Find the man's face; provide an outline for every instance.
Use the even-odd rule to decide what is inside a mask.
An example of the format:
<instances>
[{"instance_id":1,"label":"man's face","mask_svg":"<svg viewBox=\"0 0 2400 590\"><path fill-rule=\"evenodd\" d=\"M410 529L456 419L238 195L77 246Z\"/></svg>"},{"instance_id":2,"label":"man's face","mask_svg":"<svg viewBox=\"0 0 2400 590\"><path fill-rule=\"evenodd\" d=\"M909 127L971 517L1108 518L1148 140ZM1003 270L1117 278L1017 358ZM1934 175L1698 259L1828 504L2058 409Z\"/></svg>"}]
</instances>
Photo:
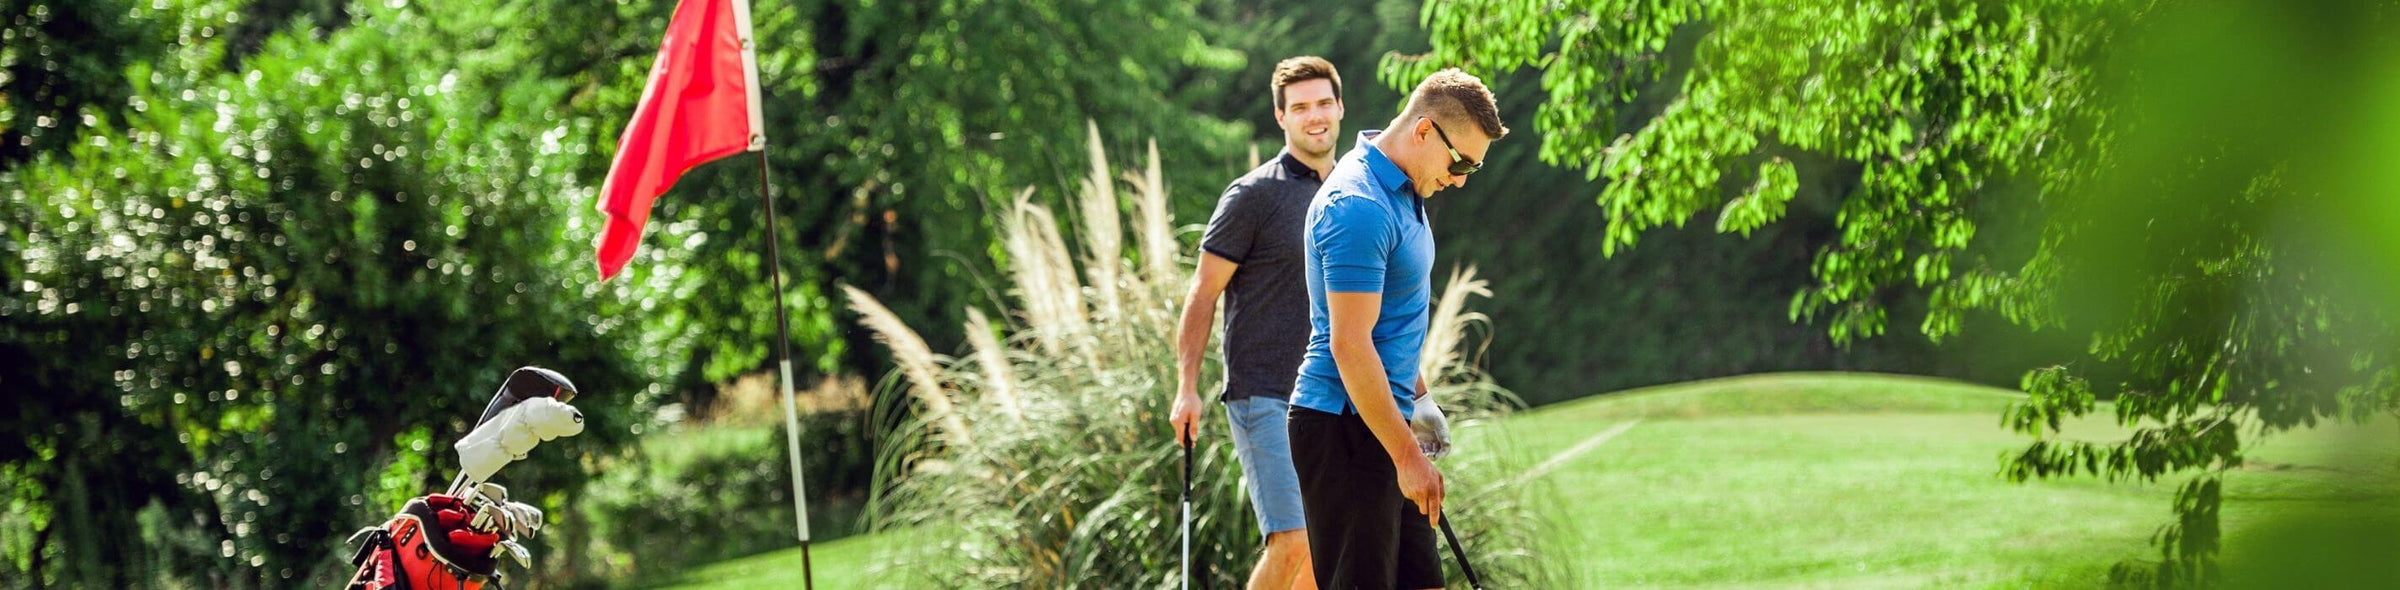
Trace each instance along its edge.
<instances>
[{"instance_id":1,"label":"man's face","mask_svg":"<svg viewBox=\"0 0 2400 590\"><path fill-rule=\"evenodd\" d=\"M1412 148L1406 162L1397 162L1409 176L1415 189L1420 197L1430 197L1441 190L1465 186L1467 175L1453 174L1453 150L1467 162L1482 163L1492 142L1475 124L1438 126L1431 118L1420 117L1404 131Z\"/></svg>"},{"instance_id":2,"label":"man's face","mask_svg":"<svg viewBox=\"0 0 2400 590\"><path fill-rule=\"evenodd\" d=\"M1313 79L1290 84L1283 91L1283 104L1279 105L1276 114L1277 125L1284 131L1287 143L1296 154L1308 158L1322 158L1332 152L1343 115L1342 104L1335 94L1331 81L1326 79Z\"/></svg>"}]
</instances>

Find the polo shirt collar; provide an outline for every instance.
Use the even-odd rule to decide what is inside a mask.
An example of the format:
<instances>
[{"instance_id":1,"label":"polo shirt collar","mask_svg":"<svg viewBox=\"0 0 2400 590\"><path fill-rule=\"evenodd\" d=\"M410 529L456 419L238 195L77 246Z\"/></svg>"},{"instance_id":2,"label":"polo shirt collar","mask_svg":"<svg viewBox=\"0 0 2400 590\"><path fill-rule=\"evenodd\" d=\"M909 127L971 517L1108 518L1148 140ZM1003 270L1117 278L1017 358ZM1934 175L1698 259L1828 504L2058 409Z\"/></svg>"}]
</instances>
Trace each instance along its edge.
<instances>
[{"instance_id":1,"label":"polo shirt collar","mask_svg":"<svg viewBox=\"0 0 2400 590\"><path fill-rule=\"evenodd\" d=\"M1312 168L1292 154L1288 147L1278 152L1276 160L1286 174L1294 178L1309 179L1321 182L1323 181L1316 170Z\"/></svg>"},{"instance_id":2,"label":"polo shirt collar","mask_svg":"<svg viewBox=\"0 0 2400 590\"><path fill-rule=\"evenodd\" d=\"M1360 132L1357 142L1363 154L1363 158L1378 187L1389 194L1397 196L1401 195L1414 196L1406 173L1385 155L1372 141L1382 131L1378 130L1365 130Z\"/></svg>"}]
</instances>

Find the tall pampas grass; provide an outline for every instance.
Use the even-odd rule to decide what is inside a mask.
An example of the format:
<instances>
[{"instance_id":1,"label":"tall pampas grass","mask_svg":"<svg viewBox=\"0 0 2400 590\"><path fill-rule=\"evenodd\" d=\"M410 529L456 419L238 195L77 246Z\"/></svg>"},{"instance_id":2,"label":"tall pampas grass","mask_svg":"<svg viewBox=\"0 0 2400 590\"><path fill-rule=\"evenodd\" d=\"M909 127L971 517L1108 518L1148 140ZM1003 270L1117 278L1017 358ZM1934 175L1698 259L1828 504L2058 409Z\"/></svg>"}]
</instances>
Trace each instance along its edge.
<instances>
[{"instance_id":1,"label":"tall pampas grass","mask_svg":"<svg viewBox=\"0 0 2400 590\"><path fill-rule=\"evenodd\" d=\"M1430 318L1420 362L1420 375L1425 375L1428 381L1439 381L1448 371L1462 367L1466 356L1459 348L1466 343L1467 329L1474 325L1489 326L1489 316L1479 312L1467 312L1465 306L1467 297L1471 295L1489 298L1492 294L1487 281L1476 278L1476 267L1469 266L1462 269L1454 268Z\"/></svg>"},{"instance_id":2,"label":"tall pampas grass","mask_svg":"<svg viewBox=\"0 0 2400 590\"><path fill-rule=\"evenodd\" d=\"M920 335L869 294L848 285L841 285L842 289L853 310L860 314L860 320L892 353L892 358L907 382L909 393L924 405L927 415L941 425L941 434L954 443L971 444L973 438L940 376L946 359L932 352Z\"/></svg>"},{"instance_id":3,"label":"tall pampas grass","mask_svg":"<svg viewBox=\"0 0 2400 590\"><path fill-rule=\"evenodd\" d=\"M1024 418L1023 405L1016 391L1016 380L1011 362L1007 358L1008 351L1003 347L996 335L997 331L980 309L968 308L966 329L968 341L975 354L975 364L982 369L984 381L982 385L993 399L993 404L1018 423L1022 423Z\"/></svg>"},{"instance_id":4,"label":"tall pampas grass","mask_svg":"<svg viewBox=\"0 0 2400 590\"><path fill-rule=\"evenodd\" d=\"M1176 239L1154 148L1142 173L1111 176L1094 132L1091 174L1073 197L1083 257L1071 256L1057 219L1027 191L1009 203L1001 229L1010 287L1006 327L971 309L966 327L969 352L956 359L938 357L864 293L848 292L866 325L890 344L902 378L890 380L881 404L876 484L870 519L878 529L907 531L920 541L898 554L885 556L879 578L900 586L1157 588L1173 586L1178 572L1180 450L1165 419L1176 382L1172 348L1191 259ZM1453 522L1477 553L1477 567L1496 586L1539 586L1526 490L1501 484L1512 470L1471 426L1515 408L1516 399L1476 370L1468 339L1483 316L1467 310L1468 297L1491 292L1470 270L1453 274L1434 317L1440 368L1428 376L1436 396L1461 427L1461 451L1440 466L1451 486ZM1195 569L1220 587L1233 587L1247 577L1261 539L1219 409L1211 409L1194 451ZM1123 241L1124 216L1113 185L1121 180L1134 189L1134 244ZM1141 264L1127 264L1129 246Z\"/></svg>"},{"instance_id":5,"label":"tall pampas grass","mask_svg":"<svg viewBox=\"0 0 2400 590\"><path fill-rule=\"evenodd\" d=\"M1010 257L1010 272L1022 310L1022 318L1032 330L1032 335L1050 356L1067 354L1063 345L1088 331L1088 311L1083 308L1082 287L1055 219L1048 209L1032 202L1032 188L1017 195L1009 211L1009 221L1003 227L1002 242Z\"/></svg>"},{"instance_id":6,"label":"tall pampas grass","mask_svg":"<svg viewBox=\"0 0 2400 590\"><path fill-rule=\"evenodd\" d=\"M1091 276L1091 286L1097 294L1103 316L1122 315L1123 305L1119 280L1123 256L1123 236L1120 206L1096 124L1087 120L1089 135L1089 151L1092 167L1089 176L1082 180L1082 198L1078 200L1082 243L1085 247L1085 269Z\"/></svg>"},{"instance_id":7,"label":"tall pampas grass","mask_svg":"<svg viewBox=\"0 0 2400 590\"><path fill-rule=\"evenodd\" d=\"M1182 253L1174 237L1167 188L1163 181L1157 144L1154 138L1147 144L1147 165L1142 175L1135 177L1128 173L1128 179L1134 181L1140 196L1137 212L1140 219L1141 255L1148 275L1147 280L1158 285L1172 285L1179 277L1179 259Z\"/></svg>"}]
</instances>

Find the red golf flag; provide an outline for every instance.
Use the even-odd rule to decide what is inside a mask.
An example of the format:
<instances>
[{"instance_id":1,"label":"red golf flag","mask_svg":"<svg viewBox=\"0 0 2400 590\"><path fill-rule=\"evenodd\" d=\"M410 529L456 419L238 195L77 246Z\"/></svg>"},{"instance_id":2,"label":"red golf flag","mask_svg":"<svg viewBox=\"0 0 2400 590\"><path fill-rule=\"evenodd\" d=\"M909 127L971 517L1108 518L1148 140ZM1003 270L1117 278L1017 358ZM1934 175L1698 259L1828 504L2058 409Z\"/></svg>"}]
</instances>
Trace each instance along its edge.
<instances>
[{"instance_id":1,"label":"red golf flag","mask_svg":"<svg viewBox=\"0 0 2400 590\"><path fill-rule=\"evenodd\" d=\"M639 104L621 136L617 153L601 191L598 209L608 216L598 242L597 261L602 281L615 276L629 262L639 245L653 202L693 166L744 151L764 149L762 116L751 36L748 0L681 0L677 6Z\"/></svg>"}]
</instances>

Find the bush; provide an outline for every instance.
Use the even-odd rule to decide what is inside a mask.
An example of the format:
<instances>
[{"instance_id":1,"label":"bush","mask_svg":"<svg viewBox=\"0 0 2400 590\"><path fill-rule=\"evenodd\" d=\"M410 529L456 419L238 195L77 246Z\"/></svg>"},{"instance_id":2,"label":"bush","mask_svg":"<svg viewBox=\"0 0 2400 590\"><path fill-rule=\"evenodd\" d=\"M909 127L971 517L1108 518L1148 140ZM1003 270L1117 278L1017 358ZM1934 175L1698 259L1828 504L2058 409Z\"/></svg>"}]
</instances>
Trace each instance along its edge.
<instances>
[{"instance_id":1,"label":"bush","mask_svg":"<svg viewBox=\"0 0 2400 590\"><path fill-rule=\"evenodd\" d=\"M400 499L440 487L456 464L446 446L465 431L507 370L534 362L556 368L580 384L589 427L581 436L554 442L503 473L502 482L547 507L583 485L583 463L631 441L627 425L646 377L626 346L631 330L599 319L623 308L586 285L583 238L559 212L587 205L586 191L566 173L571 159L543 141L569 123L555 113L568 84L450 66L461 54L425 15L375 3L358 6L350 27L326 35L276 34L233 70L219 66L223 41L201 33L165 59L129 65L130 110L84 112L77 141L0 175L0 266L0 387L11 410L0 417L0 538L0 587L323 587L350 573L342 541L353 529L388 517ZM199 5L168 10L189 17L185 31L229 26L238 15Z\"/></svg>"},{"instance_id":2,"label":"bush","mask_svg":"<svg viewBox=\"0 0 2400 590\"><path fill-rule=\"evenodd\" d=\"M1147 174L1127 176L1136 191L1136 260L1126 259L1116 186L1095 140L1090 173L1078 202L1081 274L1052 214L1024 193L1010 206L1002 235L1018 311L997 326L978 310L969 310L966 334L971 354L957 360L934 354L913 331L869 295L849 288L849 304L892 351L901 377L890 381L881 410L908 417L880 436L873 516L879 529L957 530L964 533L932 535L900 560L912 575L944 587L1173 586L1180 568L1180 455L1165 418L1175 380L1171 344L1179 312L1176 295L1191 269L1171 231L1153 149ZM1478 570L1494 583L1524 582L1535 574L1522 490L1496 487L1494 453L1454 457L1442 467L1452 476L1455 524L1479 554ZM1227 436L1200 438L1193 485L1197 571L1230 588L1248 575L1260 537ZM1428 357L1438 396L1464 428L1514 407L1516 401L1470 366L1461 337L1482 318L1462 309L1467 294L1488 294L1469 272L1455 274L1438 307Z\"/></svg>"},{"instance_id":3,"label":"bush","mask_svg":"<svg viewBox=\"0 0 2400 590\"><path fill-rule=\"evenodd\" d=\"M779 425L693 424L646 437L639 454L604 468L607 473L588 487L579 515L589 521L592 560L554 574L557 581L646 579L707 563L796 545L787 440ZM855 533L865 502L871 456L864 409L833 409L804 414L801 430L812 539L821 542Z\"/></svg>"}]
</instances>

